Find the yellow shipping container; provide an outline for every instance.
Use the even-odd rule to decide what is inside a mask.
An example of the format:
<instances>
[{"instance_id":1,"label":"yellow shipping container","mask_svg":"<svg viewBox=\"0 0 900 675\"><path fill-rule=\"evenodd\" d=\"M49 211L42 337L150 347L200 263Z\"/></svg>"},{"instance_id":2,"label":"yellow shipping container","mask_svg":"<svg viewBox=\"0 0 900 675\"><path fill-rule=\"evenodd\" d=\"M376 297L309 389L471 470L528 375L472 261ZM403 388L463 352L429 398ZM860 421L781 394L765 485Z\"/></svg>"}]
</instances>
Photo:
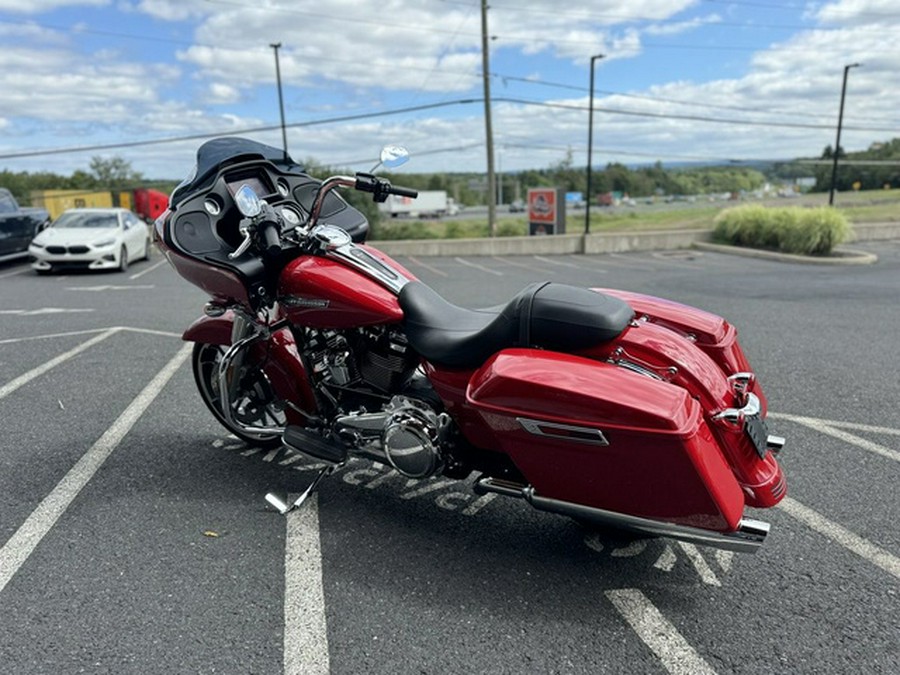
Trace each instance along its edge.
<instances>
[{"instance_id":1,"label":"yellow shipping container","mask_svg":"<svg viewBox=\"0 0 900 675\"><path fill-rule=\"evenodd\" d=\"M109 192L92 192L80 190L38 190L31 192L32 205L47 209L53 221L67 209L76 208L96 207L100 208L113 206L113 195ZM131 199L129 193L121 193L129 199L126 208L130 208Z\"/></svg>"}]
</instances>

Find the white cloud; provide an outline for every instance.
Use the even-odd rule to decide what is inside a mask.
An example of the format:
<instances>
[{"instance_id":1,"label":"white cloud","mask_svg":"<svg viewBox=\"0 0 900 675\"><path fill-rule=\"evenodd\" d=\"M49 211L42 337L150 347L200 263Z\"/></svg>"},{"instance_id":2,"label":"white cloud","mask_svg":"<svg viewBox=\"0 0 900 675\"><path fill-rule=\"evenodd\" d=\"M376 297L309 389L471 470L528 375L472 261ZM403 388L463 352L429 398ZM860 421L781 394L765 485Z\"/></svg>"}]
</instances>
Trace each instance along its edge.
<instances>
[{"instance_id":1,"label":"white cloud","mask_svg":"<svg viewBox=\"0 0 900 675\"><path fill-rule=\"evenodd\" d=\"M111 4L111 0L0 0L0 11L24 14L39 14L61 8L79 5L82 6L103 6Z\"/></svg>"},{"instance_id":2,"label":"white cloud","mask_svg":"<svg viewBox=\"0 0 900 675\"><path fill-rule=\"evenodd\" d=\"M897 3L893 0L840 0L836 2L825 3L820 7L809 10L809 15L825 23L844 25L877 23L884 20L897 18Z\"/></svg>"}]
</instances>

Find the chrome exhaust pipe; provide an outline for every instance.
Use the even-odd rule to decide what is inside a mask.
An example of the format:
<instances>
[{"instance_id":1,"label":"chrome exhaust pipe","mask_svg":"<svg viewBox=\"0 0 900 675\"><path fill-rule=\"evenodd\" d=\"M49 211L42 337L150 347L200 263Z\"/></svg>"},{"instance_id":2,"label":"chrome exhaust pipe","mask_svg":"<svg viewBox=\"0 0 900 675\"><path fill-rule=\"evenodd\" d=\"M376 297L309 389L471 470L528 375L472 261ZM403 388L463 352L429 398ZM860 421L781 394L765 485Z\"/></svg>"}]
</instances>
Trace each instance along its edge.
<instances>
[{"instance_id":1,"label":"chrome exhaust pipe","mask_svg":"<svg viewBox=\"0 0 900 675\"><path fill-rule=\"evenodd\" d=\"M755 553L764 541L770 530L769 523L749 518L742 518L734 532L718 532L630 515L539 496L535 492L533 487L487 477L476 480L474 490L480 494L490 492L507 496L525 499L536 509L559 514L605 526L609 526L638 533L674 539L691 543L744 553Z\"/></svg>"}]
</instances>

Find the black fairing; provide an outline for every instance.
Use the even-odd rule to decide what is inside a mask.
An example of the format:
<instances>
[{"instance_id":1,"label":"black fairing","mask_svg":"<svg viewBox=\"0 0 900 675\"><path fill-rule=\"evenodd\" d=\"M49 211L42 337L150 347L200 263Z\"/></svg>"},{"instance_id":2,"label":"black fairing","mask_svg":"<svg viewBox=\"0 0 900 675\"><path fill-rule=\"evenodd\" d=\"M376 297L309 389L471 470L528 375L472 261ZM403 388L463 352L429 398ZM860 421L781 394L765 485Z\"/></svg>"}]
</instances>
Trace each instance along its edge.
<instances>
[{"instance_id":1,"label":"black fairing","mask_svg":"<svg viewBox=\"0 0 900 675\"><path fill-rule=\"evenodd\" d=\"M299 209L301 219L308 217L313 200L321 182L305 173L302 168L281 150L246 139L230 137L208 141L198 149L196 168L173 192L170 201L170 212L164 234L167 245L184 254L235 274L249 293L253 303L263 303L273 299L278 275L286 262L300 253L298 248L285 248L279 256L261 257L251 249L234 259L228 257L240 244L243 238L238 228L241 217L229 188L247 178L258 179L257 184L265 192L258 195L276 209L288 205L295 210ZM333 191L326 196L320 215L320 222L340 227L349 233L354 241L364 241L369 229L367 218L347 203L337 192ZM208 202L217 205L218 211L207 209Z\"/></svg>"}]
</instances>

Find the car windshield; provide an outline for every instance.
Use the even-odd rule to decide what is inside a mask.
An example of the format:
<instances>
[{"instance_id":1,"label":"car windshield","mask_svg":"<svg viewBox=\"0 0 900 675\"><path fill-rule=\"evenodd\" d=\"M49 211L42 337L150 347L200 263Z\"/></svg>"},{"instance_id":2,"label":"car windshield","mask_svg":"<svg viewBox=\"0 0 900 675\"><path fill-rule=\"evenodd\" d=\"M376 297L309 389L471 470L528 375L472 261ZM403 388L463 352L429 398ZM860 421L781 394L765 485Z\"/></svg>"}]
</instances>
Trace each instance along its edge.
<instances>
[{"instance_id":1,"label":"car windshield","mask_svg":"<svg viewBox=\"0 0 900 675\"><path fill-rule=\"evenodd\" d=\"M53 225L54 228L102 228L111 229L118 227L118 219L116 213L78 212L68 212L62 214Z\"/></svg>"}]
</instances>

